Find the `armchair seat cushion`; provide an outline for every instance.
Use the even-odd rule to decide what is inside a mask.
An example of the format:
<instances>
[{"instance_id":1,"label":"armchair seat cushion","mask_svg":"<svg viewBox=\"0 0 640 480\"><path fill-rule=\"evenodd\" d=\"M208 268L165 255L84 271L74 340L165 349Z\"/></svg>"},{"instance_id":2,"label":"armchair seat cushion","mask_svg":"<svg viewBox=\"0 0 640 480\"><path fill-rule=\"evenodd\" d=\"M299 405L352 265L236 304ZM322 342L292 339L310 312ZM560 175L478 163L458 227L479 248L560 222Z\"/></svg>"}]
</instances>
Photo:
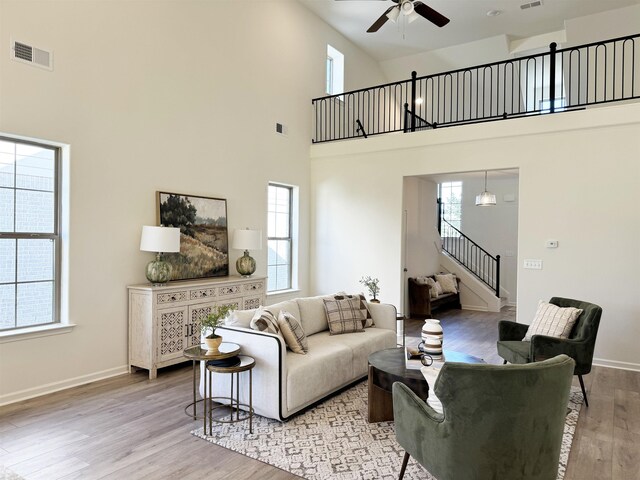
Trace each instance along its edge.
<instances>
[{"instance_id":1,"label":"armchair seat cushion","mask_svg":"<svg viewBox=\"0 0 640 480\"><path fill-rule=\"evenodd\" d=\"M498 341L497 345L498 353L502 358L513 364L525 364L530 362L530 356L531 342L527 341Z\"/></svg>"}]
</instances>

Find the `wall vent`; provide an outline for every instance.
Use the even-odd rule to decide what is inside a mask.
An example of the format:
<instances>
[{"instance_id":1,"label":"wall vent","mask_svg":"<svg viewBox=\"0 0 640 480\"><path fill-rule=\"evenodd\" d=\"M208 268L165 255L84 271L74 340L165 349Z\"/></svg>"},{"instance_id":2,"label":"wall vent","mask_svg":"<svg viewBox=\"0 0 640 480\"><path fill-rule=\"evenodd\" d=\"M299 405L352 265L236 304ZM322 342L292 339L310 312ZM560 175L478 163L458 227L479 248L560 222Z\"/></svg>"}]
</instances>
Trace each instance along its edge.
<instances>
[{"instance_id":1,"label":"wall vent","mask_svg":"<svg viewBox=\"0 0 640 480\"><path fill-rule=\"evenodd\" d=\"M48 70L53 70L53 52L35 47L26 43L12 40L10 50L12 59L17 61Z\"/></svg>"},{"instance_id":2,"label":"wall vent","mask_svg":"<svg viewBox=\"0 0 640 480\"><path fill-rule=\"evenodd\" d=\"M541 6L542 4L542 0L536 0L531 2L520 5L520 8L524 10L527 9Z\"/></svg>"}]
</instances>

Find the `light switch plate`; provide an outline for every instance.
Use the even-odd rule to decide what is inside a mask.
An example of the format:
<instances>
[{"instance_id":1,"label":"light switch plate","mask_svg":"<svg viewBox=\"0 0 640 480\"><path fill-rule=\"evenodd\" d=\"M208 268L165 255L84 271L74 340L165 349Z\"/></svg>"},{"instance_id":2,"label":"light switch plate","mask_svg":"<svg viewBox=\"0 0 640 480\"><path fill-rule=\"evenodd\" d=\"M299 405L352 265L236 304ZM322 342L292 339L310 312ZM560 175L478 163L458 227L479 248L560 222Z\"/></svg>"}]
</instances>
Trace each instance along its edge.
<instances>
[{"instance_id":1,"label":"light switch plate","mask_svg":"<svg viewBox=\"0 0 640 480\"><path fill-rule=\"evenodd\" d=\"M524 262L524 268L527 269L537 269L541 270L542 268L542 260L540 259L525 259Z\"/></svg>"}]
</instances>

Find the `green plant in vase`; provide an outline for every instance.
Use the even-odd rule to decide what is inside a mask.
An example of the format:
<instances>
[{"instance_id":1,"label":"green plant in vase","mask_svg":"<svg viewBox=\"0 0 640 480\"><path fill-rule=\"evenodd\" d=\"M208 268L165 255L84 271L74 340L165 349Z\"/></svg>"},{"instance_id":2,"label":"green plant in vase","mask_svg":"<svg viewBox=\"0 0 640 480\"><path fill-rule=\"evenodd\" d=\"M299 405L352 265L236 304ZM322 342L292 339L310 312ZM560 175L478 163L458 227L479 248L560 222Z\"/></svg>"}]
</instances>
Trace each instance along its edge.
<instances>
[{"instance_id":1,"label":"green plant in vase","mask_svg":"<svg viewBox=\"0 0 640 480\"><path fill-rule=\"evenodd\" d=\"M222 337L215 333L215 329L223 324L223 320L227 317L229 313L236 308L232 305L221 305L217 306L213 306L210 314L201 321L201 331L205 341L208 351L217 351L222 341Z\"/></svg>"},{"instance_id":2,"label":"green plant in vase","mask_svg":"<svg viewBox=\"0 0 640 480\"><path fill-rule=\"evenodd\" d=\"M373 278L370 276L363 276L359 282L367 288L372 298L370 301L373 303L380 303L376 296L380 293L379 282L379 278Z\"/></svg>"}]
</instances>

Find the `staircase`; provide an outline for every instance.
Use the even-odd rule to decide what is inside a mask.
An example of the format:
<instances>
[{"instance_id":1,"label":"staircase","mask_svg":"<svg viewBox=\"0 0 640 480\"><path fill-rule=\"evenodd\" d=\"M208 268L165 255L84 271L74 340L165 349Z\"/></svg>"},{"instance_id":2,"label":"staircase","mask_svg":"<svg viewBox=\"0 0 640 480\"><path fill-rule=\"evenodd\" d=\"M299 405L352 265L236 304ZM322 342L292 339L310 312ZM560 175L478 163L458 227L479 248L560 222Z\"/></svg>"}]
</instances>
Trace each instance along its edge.
<instances>
[{"instance_id":1,"label":"staircase","mask_svg":"<svg viewBox=\"0 0 640 480\"><path fill-rule=\"evenodd\" d=\"M462 285L466 292L461 290L461 300L465 309L465 303L476 305L475 309L479 309L478 305L486 305L486 310L498 312L506 303L506 297L510 294L500 286L500 255L492 255L446 220L443 215L443 205L439 198L438 203L438 229L441 239L441 266L448 271L457 275L461 280Z\"/></svg>"}]
</instances>

